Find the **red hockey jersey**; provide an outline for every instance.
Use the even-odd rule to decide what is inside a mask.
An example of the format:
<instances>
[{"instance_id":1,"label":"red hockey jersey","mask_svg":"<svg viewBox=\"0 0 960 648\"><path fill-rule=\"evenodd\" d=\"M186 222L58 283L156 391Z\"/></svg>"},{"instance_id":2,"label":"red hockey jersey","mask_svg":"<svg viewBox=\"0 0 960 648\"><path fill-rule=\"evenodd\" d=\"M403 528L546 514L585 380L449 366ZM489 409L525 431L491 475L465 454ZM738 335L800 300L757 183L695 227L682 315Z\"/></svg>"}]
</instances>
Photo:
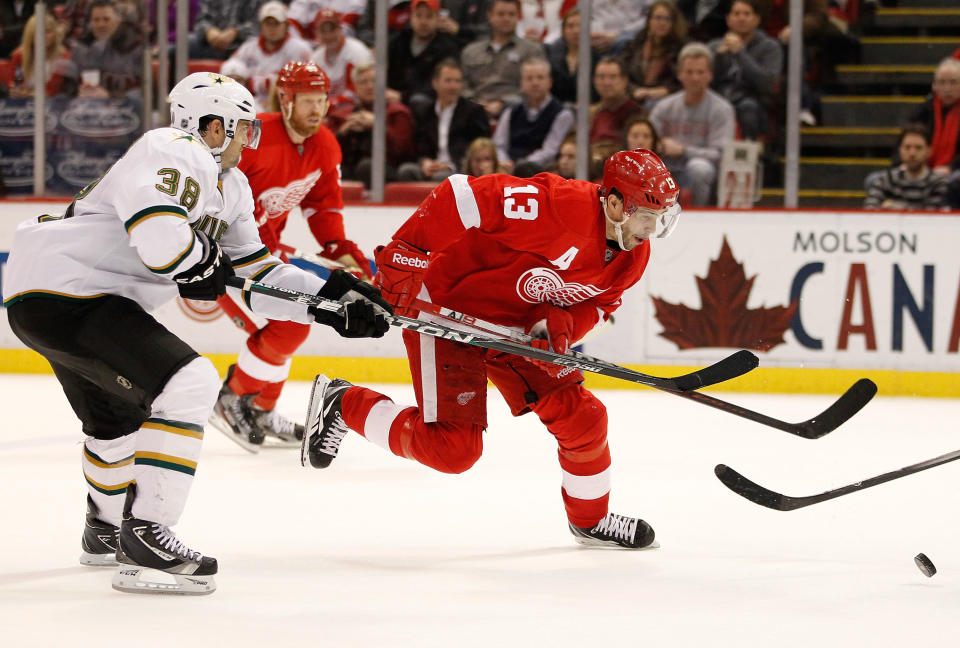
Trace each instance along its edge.
<instances>
[{"instance_id":1,"label":"red hockey jersey","mask_svg":"<svg viewBox=\"0 0 960 648\"><path fill-rule=\"evenodd\" d=\"M577 331L581 336L620 306L622 293L639 280L650 257L650 241L645 241L629 252L611 250L606 243L605 220L595 184L544 173L524 179L498 174L478 178L457 174L442 182L393 236L432 253L423 281L433 303L505 325L528 327L540 318L535 312L538 306L546 302L572 311L578 321Z\"/></svg>"},{"instance_id":2,"label":"red hockey jersey","mask_svg":"<svg viewBox=\"0 0 960 648\"><path fill-rule=\"evenodd\" d=\"M300 146L294 144L286 133L280 113L262 113L257 116L262 120L262 133L258 149L244 149L239 168L248 178L254 197L256 218L263 243L272 251L276 250L290 210L299 204L315 237L320 244L345 239L342 212L343 205L340 174L341 149L332 132L323 126Z\"/></svg>"}]
</instances>

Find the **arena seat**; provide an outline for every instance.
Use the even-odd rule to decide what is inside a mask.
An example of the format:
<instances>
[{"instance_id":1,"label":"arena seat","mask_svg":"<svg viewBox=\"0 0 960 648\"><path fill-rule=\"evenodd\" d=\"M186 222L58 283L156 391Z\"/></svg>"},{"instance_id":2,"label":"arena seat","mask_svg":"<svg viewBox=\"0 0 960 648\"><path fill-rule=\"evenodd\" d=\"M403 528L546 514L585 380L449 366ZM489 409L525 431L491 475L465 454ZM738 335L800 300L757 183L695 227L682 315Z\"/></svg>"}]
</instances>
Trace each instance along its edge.
<instances>
[{"instance_id":1,"label":"arena seat","mask_svg":"<svg viewBox=\"0 0 960 648\"><path fill-rule=\"evenodd\" d=\"M201 72L205 71L214 72L219 72L221 66L223 61L215 59L190 59L187 63L188 68L187 70L188 74L196 72ZM158 61L155 57L152 61L152 68L154 79L157 76L159 67Z\"/></svg>"},{"instance_id":2,"label":"arena seat","mask_svg":"<svg viewBox=\"0 0 960 648\"><path fill-rule=\"evenodd\" d=\"M342 196L345 203L358 203L363 202L365 190L362 182L356 181L341 181Z\"/></svg>"},{"instance_id":3,"label":"arena seat","mask_svg":"<svg viewBox=\"0 0 960 648\"><path fill-rule=\"evenodd\" d=\"M15 75L15 71L14 67L9 59L0 59L0 83L1 83L7 86L13 86Z\"/></svg>"},{"instance_id":4,"label":"arena seat","mask_svg":"<svg viewBox=\"0 0 960 648\"><path fill-rule=\"evenodd\" d=\"M385 184L384 193L384 203L388 204L405 205L417 205L425 199L438 184L434 182L393 182Z\"/></svg>"},{"instance_id":5,"label":"arena seat","mask_svg":"<svg viewBox=\"0 0 960 648\"><path fill-rule=\"evenodd\" d=\"M222 60L214 59L190 59L188 62L188 74L207 71L210 72L219 72L223 62Z\"/></svg>"}]
</instances>

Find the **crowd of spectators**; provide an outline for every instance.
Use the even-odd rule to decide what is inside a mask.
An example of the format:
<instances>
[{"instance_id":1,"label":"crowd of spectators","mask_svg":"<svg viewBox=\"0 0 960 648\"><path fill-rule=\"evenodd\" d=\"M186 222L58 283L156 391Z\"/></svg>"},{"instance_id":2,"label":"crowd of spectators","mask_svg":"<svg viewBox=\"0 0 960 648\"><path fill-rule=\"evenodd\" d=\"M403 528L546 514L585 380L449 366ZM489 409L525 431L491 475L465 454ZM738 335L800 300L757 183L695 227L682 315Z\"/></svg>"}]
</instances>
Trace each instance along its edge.
<instances>
[{"instance_id":1,"label":"crowd of spectators","mask_svg":"<svg viewBox=\"0 0 960 648\"><path fill-rule=\"evenodd\" d=\"M548 170L572 177L576 150L574 138L581 17L576 0L389 0L387 68L379 71L373 66L374 1L358 0L189 0L189 58L216 62L213 67L249 85L261 109L267 109L277 70L288 60L315 60L331 78L331 108L327 121L344 149L343 177L369 183L374 79L382 72L387 88L387 180L437 181L452 173L483 168L525 176ZM591 104L588 118L589 174L599 178L605 158L622 147L649 146L663 157L694 206L713 203L718 164L725 143L738 138L771 142L782 135L776 124L781 103L789 0L594 0L590 26ZM46 91L48 96L119 97L140 91L144 47L155 56L172 56L176 30L175 2L168 4L168 42L156 43L155 0L70 0L48 2ZM804 122L815 123L819 118L817 83L831 78L834 65L855 60L858 46L841 16L823 0L804 0ZM916 117L929 134L930 172L946 178L957 172L960 101L960 60L938 69L933 93ZM0 4L0 58L9 58L17 73L9 94L29 97L37 86L32 78L33 0ZM885 179L914 177L915 169ZM903 140L911 143L921 136L913 131ZM958 177L943 186L960 185Z\"/></svg>"}]
</instances>

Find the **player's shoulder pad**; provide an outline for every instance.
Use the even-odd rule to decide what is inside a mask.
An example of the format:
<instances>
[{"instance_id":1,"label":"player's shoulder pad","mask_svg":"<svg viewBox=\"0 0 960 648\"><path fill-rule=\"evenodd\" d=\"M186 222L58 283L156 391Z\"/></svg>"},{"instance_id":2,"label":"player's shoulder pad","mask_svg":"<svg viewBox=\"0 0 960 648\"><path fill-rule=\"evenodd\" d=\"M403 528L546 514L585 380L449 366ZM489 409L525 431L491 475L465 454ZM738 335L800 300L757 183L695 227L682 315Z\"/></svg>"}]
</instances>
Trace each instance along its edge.
<instances>
[{"instance_id":1,"label":"player's shoulder pad","mask_svg":"<svg viewBox=\"0 0 960 648\"><path fill-rule=\"evenodd\" d=\"M247 178L243 172L236 168L226 170L220 174L220 181L219 188L223 197L225 212L238 214L245 213L254 213L254 203L251 189Z\"/></svg>"},{"instance_id":2,"label":"player's shoulder pad","mask_svg":"<svg viewBox=\"0 0 960 648\"><path fill-rule=\"evenodd\" d=\"M141 141L147 149L147 153L155 163L178 168L181 173L194 176L200 182L216 182L219 171L219 166L208 148L197 137L175 128L166 127L152 130L145 134Z\"/></svg>"}]
</instances>

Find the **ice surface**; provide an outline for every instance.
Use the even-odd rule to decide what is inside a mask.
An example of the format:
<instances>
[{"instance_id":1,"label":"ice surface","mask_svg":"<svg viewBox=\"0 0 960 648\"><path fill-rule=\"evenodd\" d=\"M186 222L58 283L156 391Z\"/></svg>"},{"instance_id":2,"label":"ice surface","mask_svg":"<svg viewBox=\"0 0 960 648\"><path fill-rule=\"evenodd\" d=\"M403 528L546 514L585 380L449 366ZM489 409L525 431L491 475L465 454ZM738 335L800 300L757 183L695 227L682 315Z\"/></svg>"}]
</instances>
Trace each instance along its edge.
<instances>
[{"instance_id":1,"label":"ice surface","mask_svg":"<svg viewBox=\"0 0 960 648\"><path fill-rule=\"evenodd\" d=\"M485 454L473 469L460 476L445 476L388 453L352 434L329 470L300 468L297 450L273 450L250 456L210 426L187 511L176 529L187 545L219 558L218 591L211 596L183 598L121 594L110 589L112 570L79 566L85 490L79 462L80 428L52 376L0 376L4 414L0 440L4 519L0 557L0 622L3 646L418 646L703 646L715 647L955 646L960 633L959 464L951 464L796 512L765 510L730 493L711 473L715 464L725 462L763 485L793 495L812 494L960 448L960 401L877 398L852 420L822 440L806 441L658 391L605 391L614 463L612 511L644 517L656 530L661 549L639 552L588 549L577 546L565 527L554 442L532 415L513 420L493 390ZM724 398L788 420L802 420L825 408L830 397L724 394ZM281 410L297 419L304 415L309 385L291 383L281 399ZM930 555L940 572L929 580L912 563L918 551ZM408 386L382 387L401 402L412 398Z\"/></svg>"}]
</instances>

